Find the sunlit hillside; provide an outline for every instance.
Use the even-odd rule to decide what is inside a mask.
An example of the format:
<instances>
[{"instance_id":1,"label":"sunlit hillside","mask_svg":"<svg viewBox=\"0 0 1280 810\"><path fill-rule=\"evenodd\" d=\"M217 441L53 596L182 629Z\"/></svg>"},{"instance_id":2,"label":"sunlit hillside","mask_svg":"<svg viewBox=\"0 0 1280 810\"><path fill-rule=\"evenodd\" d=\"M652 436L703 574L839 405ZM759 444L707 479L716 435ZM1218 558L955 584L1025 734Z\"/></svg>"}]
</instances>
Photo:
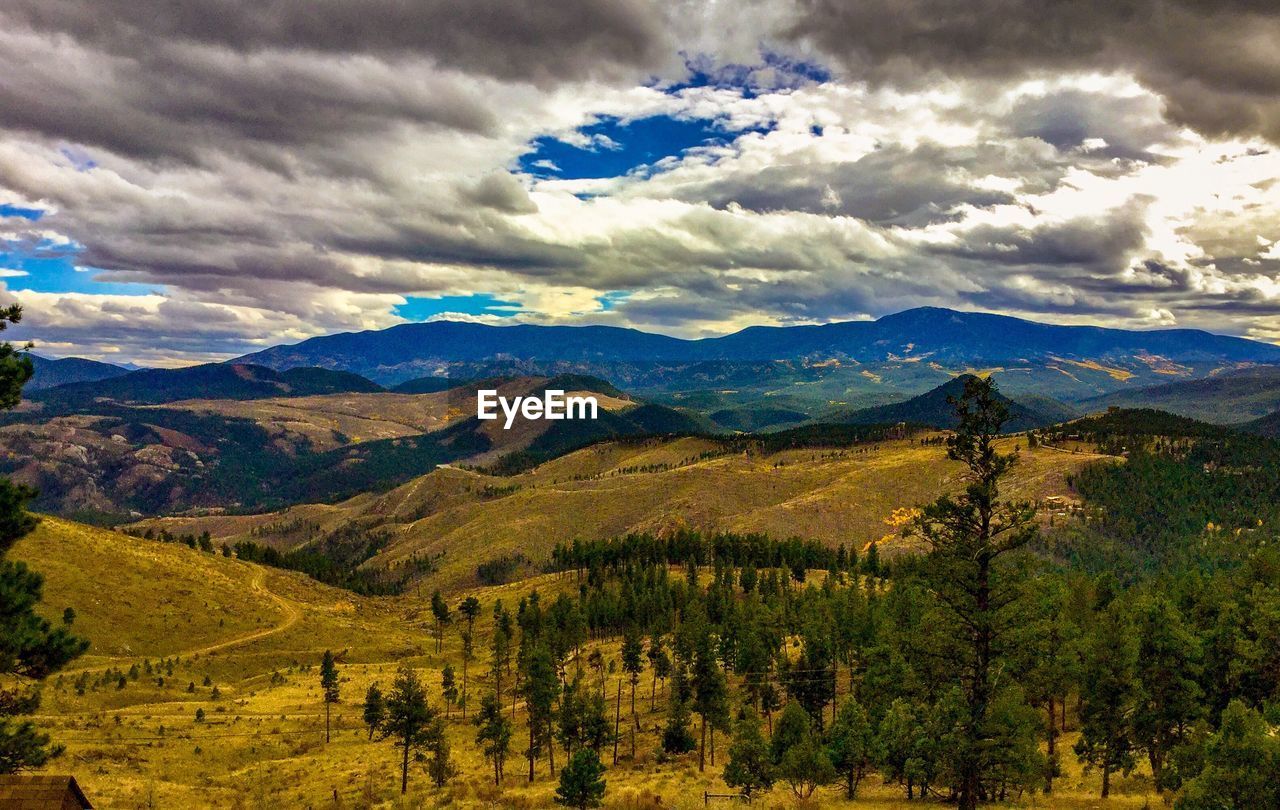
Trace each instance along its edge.
<instances>
[{"instance_id":1,"label":"sunlit hillside","mask_svg":"<svg viewBox=\"0 0 1280 810\"><path fill-rule=\"evenodd\" d=\"M210 532L218 544L247 539L287 548L315 541L346 528L390 532L386 547L364 565L383 568L415 557L432 559L439 568L431 582L447 588L474 585L476 565L505 555L522 554L537 564L546 559L557 542L688 527L711 531L758 532L779 538L798 536L861 549L895 531L885 523L897 509L915 507L958 485L959 466L946 459L944 447L915 438L830 449L786 450L774 453L726 453L721 444L703 438L603 443L563 456L522 475L498 477L451 467L439 469L380 496L365 494L339 505L304 505L265 515L154 519L137 524L134 529L167 530L174 534ZM1066 477L1085 464L1104 457L1087 452L1071 453L1051 448L1028 449L1023 438L1004 439L1003 448L1022 447L1022 459L1011 474L1010 494L1032 501L1070 495ZM895 537L882 545L882 552L894 554L903 542Z\"/></svg>"},{"instance_id":2,"label":"sunlit hillside","mask_svg":"<svg viewBox=\"0 0 1280 810\"><path fill-rule=\"evenodd\" d=\"M47 574L45 610L56 616L68 605L77 611L76 628L93 641L90 653L47 685L40 721L68 751L49 770L74 773L98 808L179 807L550 807L554 783L541 759L531 786L523 758L524 705L512 706L508 685L503 703L517 718L505 785L496 789L474 742L475 728L453 707L447 732L459 773L444 790L431 787L421 765L414 765L408 795L400 797L397 755L390 742L370 741L358 706L369 684L388 686L397 665L410 664L422 675L432 703L441 707L440 671L447 662L462 672L459 626L446 629L442 654L434 653L427 599L413 591L396 598L367 599L317 584L299 575L269 569L174 544L163 544L46 517L39 530L16 546L15 555ZM665 684L642 677L637 700L637 750L632 760L628 733L629 687L621 684L616 638L586 644L564 664L568 674L582 667L593 648L604 652L604 693L615 702L621 688L622 737L617 764L606 747L607 807L703 807L703 792L728 793L720 775L728 742L721 736L716 764L699 773L696 754L671 758L658 755L656 730L665 717ZM1134 808L1157 802L1141 772L1115 782L1110 802L1097 801L1097 776L1084 776L1070 760L1053 797L1026 797L1021 807ZM486 660L495 599L511 608L536 587L547 601L559 592L577 591L572 578L542 576L508 585L471 590L481 607L475 630L480 654L471 662L470 695L493 689ZM317 666L325 648L337 652L342 697L333 714L333 739L326 745ZM855 806L869 808L909 808L900 786L869 777ZM796 807L788 787L779 784L760 806ZM822 788L808 806L843 806L840 789Z\"/></svg>"}]
</instances>

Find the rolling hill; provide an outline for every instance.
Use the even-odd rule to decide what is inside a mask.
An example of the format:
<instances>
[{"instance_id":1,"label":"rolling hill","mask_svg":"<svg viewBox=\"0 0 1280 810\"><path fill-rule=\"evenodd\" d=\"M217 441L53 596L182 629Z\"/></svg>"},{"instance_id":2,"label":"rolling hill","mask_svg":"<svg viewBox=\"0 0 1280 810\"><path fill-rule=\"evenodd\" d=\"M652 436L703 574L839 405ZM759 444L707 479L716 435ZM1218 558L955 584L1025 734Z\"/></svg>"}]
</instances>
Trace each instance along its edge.
<instances>
[{"instance_id":1,"label":"rolling hill","mask_svg":"<svg viewBox=\"0 0 1280 810\"><path fill-rule=\"evenodd\" d=\"M1202 379L1185 380L1114 393L1082 401L1079 405L1087 410L1098 410L1112 406L1128 408L1156 408L1203 421L1225 424L1241 423L1262 417L1280 409L1280 365L1262 365L1225 371Z\"/></svg>"},{"instance_id":2,"label":"rolling hill","mask_svg":"<svg viewBox=\"0 0 1280 810\"><path fill-rule=\"evenodd\" d=\"M47 413L68 413L88 411L105 402L121 405L145 405L214 396L225 399L250 399L285 396L300 396L346 392L371 392L383 390L380 386L354 374L330 369L297 367L281 371L248 364L205 364L177 369L145 369L91 382L76 382L31 392L29 399Z\"/></svg>"},{"instance_id":3,"label":"rolling hill","mask_svg":"<svg viewBox=\"0 0 1280 810\"><path fill-rule=\"evenodd\" d=\"M892 424L901 422L938 428L952 428L958 421L954 407L948 400L961 397L970 375L961 375L928 392L903 402L834 414L821 420L825 422L852 424ZM997 396L1010 411L1010 420L1007 426L1008 432L1017 432L1062 422L1064 409L1060 404L1053 411L1042 412L997 393ZM1049 403L1050 408L1057 403Z\"/></svg>"},{"instance_id":4,"label":"rolling hill","mask_svg":"<svg viewBox=\"0 0 1280 810\"><path fill-rule=\"evenodd\" d=\"M887 441L872 440L796 449L776 449L708 436L604 442L561 456L518 474L501 477L459 468L439 468L383 494L366 493L339 504L301 504L282 511L252 515L156 518L132 527L179 533L210 531L217 543L248 539L282 548L323 547L328 538L387 532L390 541L363 565L386 568L415 559L431 559L438 568L431 581L453 588L474 584L478 564L520 554L537 564L560 542L576 537L608 537L635 531L661 532L683 527L813 538L832 544L851 541L857 548L890 532L885 523L895 509L917 506L939 490L959 486L959 467L938 444L924 445L913 437ZM1102 455L1024 448L1011 485L1021 497L1069 496L1068 475Z\"/></svg>"},{"instance_id":5,"label":"rolling hill","mask_svg":"<svg viewBox=\"0 0 1280 810\"><path fill-rule=\"evenodd\" d=\"M31 392L68 384L84 382L93 382L129 374L130 370L117 365L81 358L73 357L57 359L46 358L32 353L27 353L34 367L34 375L24 388Z\"/></svg>"},{"instance_id":6,"label":"rolling hill","mask_svg":"<svg viewBox=\"0 0 1280 810\"><path fill-rule=\"evenodd\" d=\"M0 427L0 472L39 489L38 509L110 522L127 516L213 508L264 509L293 503L342 499L367 489L386 489L447 463L502 464L518 470L594 441L614 437L693 432L706 428L698 417L664 406L636 401L607 383L582 376L513 378L474 383L433 394L401 394L368 390L373 384L343 373L306 369L278 373L261 367L200 366L183 375L163 374L163 385L149 388L150 374L109 390L129 404L91 396L88 388L73 385L76 397L39 400L38 407L11 414ZM517 421L511 429L475 419L475 389L483 384L508 397L532 395L552 387L595 396L602 407L595 421ZM168 399L190 393L193 388L204 394L247 394L245 398ZM327 390L343 385L356 391L303 395L306 390ZM210 378L229 385L205 387Z\"/></svg>"}]
</instances>

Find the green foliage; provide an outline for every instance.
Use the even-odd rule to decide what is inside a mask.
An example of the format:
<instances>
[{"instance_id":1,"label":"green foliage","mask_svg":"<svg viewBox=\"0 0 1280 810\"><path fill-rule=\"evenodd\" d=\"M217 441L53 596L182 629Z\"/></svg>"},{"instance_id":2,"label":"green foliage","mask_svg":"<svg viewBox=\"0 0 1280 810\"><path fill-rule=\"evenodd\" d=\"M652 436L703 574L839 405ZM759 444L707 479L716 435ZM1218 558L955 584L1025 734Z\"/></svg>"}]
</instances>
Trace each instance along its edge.
<instances>
[{"instance_id":1,"label":"green foliage","mask_svg":"<svg viewBox=\"0 0 1280 810\"><path fill-rule=\"evenodd\" d=\"M13 719L35 713L41 703L37 684L84 652L89 644L71 634L70 625L75 613L64 613L64 623L56 626L36 613L43 593L43 578L24 564L4 557L17 541L34 529L37 520L25 510L28 502L35 494L33 490L0 478L0 774L41 766L63 749L50 745L49 737L39 732L32 723ZM20 401L22 387L32 376L31 361L6 342L0 344L0 408L12 408ZM0 308L0 331L21 320L21 309L17 304Z\"/></svg>"},{"instance_id":2,"label":"green foliage","mask_svg":"<svg viewBox=\"0 0 1280 810\"><path fill-rule=\"evenodd\" d=\"M495 785L501 785L504 774L505 762L509 752L513 730L512 723L504 714L497 695L492 693L485 696L481 702L480 710L472 720L477 727L476 743L481 746L485 757L493 764Z\"/></svg>"},{"instance_id":3,"label":"green foliage","mask_svg":"<svg viewBox=\"0 0 1280 810\"><path fill-rule=\"evenodd\" d=\"M733 740L729 748L728 759L723 772L723 779L728 786L739 789L744 796L751 797L771 789L774 782L774 766L769 747L761 732L760 720L754 709L747 707L738 721L734 733Z\"/></svg>"},{"instance_id":4,"label":"green foliage","mask_svg":"<svg viewBox=\"0 0 1280 810\"><path fill-rule=\"evenodd\" d=\"M605 770L596 751L589 748L583 748L575 752L566 766L561 772L560 781L555 792L555 803L564 806L584 810L601 806L606 789L606 782L603 777Z\"/></svg>"},{"instance_id":5,"label":"green foliage","mask_svg":"<svg viewBox=\"0 0 1280 810\"><path fill-rule=\"evenodd\" d=\"M374 735L382 726L385 720L387 711L385 701L379 686L375 683L370 685L367 689L365 699L362 705L362 715L363 721L368 729L370 740Z\"/></svg>"},{"instance_id":6,"label":"green foliage","mask_svg":"<svg viewBox=\"0 0 1280 810\"><path fill-rule=\"evenodd\" d=\"M385 699L386 713L379 731L380 739L390 739L401 749L402 759L401 793L407 792L410 759L417 753L436 744L437 737L443 735L443 726L438 721L438 711L429 705L425 691L415 671L403 665L398 671L390 692Z\"/></svg>"},{"instance_id":7,"label":"green foliage","mask_svg":"<svg viewBox=\"0 0 1280 810\"><path fill-rule=\"evenodd\" d=\"M1261 715L1237 700L1230 703L1222 715L1220 730L1203 741L1201 757L1202 767L1186 784L1175 804L1176 810L1238 810L1280 806L1280 742Z\"/></svg>"},{"instance_id":8,"label":"green foliage","mask_svg":"<svg viewBox=\"0 0 1280 810\"><path fill-rule=\"evenodd\" d=\"M843 703L829 732L828 743L829 758L836 770L844 775L846 782L846 799L855 800L858 787L871 765L875 751L875 736L864 709L854 697L848 697Z\"/></svg>"}]
</instances>

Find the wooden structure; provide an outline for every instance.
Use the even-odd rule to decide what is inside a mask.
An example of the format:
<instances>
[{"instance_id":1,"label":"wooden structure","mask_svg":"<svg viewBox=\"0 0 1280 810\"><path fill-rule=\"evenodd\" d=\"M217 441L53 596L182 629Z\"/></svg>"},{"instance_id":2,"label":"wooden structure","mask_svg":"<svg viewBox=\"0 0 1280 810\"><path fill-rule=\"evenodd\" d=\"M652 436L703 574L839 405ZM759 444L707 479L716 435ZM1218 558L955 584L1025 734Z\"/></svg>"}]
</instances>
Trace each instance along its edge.
<instances>
[{"instance_id":1,"label":"wooden structure","mask_svg":"<svg viewBox=\"0 0 1280 810\"><path fill-rule=\"evenodd\" d=\"M0 810L90 810L93 806L78 785L74 777L65 775L23 774L0 775Z\"/></svg>"}]
</instances>

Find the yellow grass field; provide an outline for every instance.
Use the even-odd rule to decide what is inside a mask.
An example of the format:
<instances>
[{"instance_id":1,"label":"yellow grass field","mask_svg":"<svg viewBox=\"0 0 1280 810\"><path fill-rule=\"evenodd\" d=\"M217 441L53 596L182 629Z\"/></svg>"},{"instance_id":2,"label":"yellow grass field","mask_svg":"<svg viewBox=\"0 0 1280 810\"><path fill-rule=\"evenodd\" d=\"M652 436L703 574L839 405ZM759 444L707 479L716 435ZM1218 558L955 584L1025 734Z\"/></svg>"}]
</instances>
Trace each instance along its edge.
<instances>
[{"instance_id":1,"label":"yellow grass field","mask_svg":"<svg viewBox=\"0 0 1280 810\"><path fill-rule=\"evenodd\" d=\"M686 527L715 531L762 532L778 538L797 536L861 548L891 532L885 522L896 509L914 507L958 486L959 465L946 459L944 447L911 439L833 450L794 450L768 454L715 454L718 444L704 439L685 438L634 443L601 443L559 458L521 475L499 478L452 467L439 469L382 495L364 494L338 505L305 505L266 515L152 519L137 524L135 528L164 528L176 534L210 531L217 543L248 537L285 548L299 539L277 530L304 521L328 532L347 523L392 531L392 541L368 566L391 565L416 556L439 561L432 585L448 590L475 586L475 566L505 554L522 553L536 562L545 559L557 542ZM1010 478L1011 495L1035 501L1070 495L1066 476L1102 455L1024 447ZM890 540L880 550L892 555L898 540ZM1003 441L1006 451L1023 441L1012 437Z\"/></svg>"},{"instance_id":2,"label":"yellow grass field","mask_svg":"<svg viewBox=\"0 0 1280 810\"><path fill-rule=\"evenodd\" d=\"M370 741L361 725L359 704L369 683L388 685L400 664L416 667L439 706L439 670L449 661L462 673L458 632L447 631L443 654L434 654L426 601L415 592L392 598L365 598L321 585L304 577L190 549L180 544L160 544L49 517L12 554L46 574L46 612L57 617L67 605L77 610L76 628L93 642L89 653L47 684L39 721L68 751L47 770L74 773L99 808L551 807L554 784L542 759L532 786L521 758L524 711L519 707L506 783L498 790L474 742L474 728L454 710L448 731L460 773L445 790L432 789L422 766L414 766L408 795L399 795L396 753L389 742ZM642 676L637 705L640 728L634 761L625 735L616 767L607 751L608 808L701 808L704 791L728 793L719 776L729 741L719 738L716 765L699 774L696 755L658 763L655 732L665 716L660 684L656 712L649 711L650 679ZM1053 796L1026 796L1014 806L1033 808L1136 808L1161 804L1141 772L1117 781L1108 802L1097 799L1097 776L1081 774L1068 755L1065 774ZM493 601L500 598L510 607L536 586L545 596L573 586L572 579L549 576L471 592L482 602L469 690L474 704L488 688L486 657ZM822 789L808 807L910 808L901 789L872 777L855 804L844 803L837 787ZM334 740L325 745L317 665L325 648L338 653L343 701L333 714ZM782 784L756 806L786 808L799 806ZM617 663L617 643L602 644L606 660ZM620 678L610 673L604 690L616 697ZM630 703L624 690L622 714L625 733Z\"/></svg>"}]
</instances>

